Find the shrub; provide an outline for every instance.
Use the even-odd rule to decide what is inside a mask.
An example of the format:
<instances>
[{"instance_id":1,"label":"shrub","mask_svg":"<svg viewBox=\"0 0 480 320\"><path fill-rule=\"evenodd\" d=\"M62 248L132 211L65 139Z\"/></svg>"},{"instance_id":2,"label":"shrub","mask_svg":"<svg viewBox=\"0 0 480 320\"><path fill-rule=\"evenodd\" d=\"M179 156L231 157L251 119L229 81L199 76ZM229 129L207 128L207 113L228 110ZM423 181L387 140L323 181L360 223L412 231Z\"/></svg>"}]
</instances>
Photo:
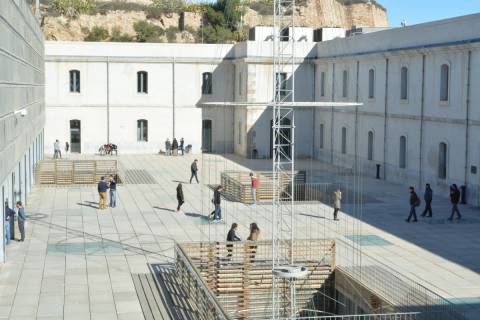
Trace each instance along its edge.
<instances>
[{"instance_id":1,"label":"shrub","mask_svg":"<svg viewBox=\"0 0 480 320\"><path fill-rule=\"evenodd\" d=\"M114 28L113 30L112 28L112 33L110 39L110 41L115 42L132 42L133 40L133 38L129 35L125 33L122 34L119 28Z\"/></svg>"},{"instance_id":2,"label":"shrub","mask_svg":"<svg viewBox=\"0 0 480 320\"><path fill-rule=\"evenodd\" d=\"M57 12L62 15L70 17L77 17L81 14L87 14L91 12L91 11L95 9L95 4L94 0L53 0L51 3L52 8Z\"/></svg>"},{"instance_id":3,"label":"shrub","mask_svg":"<svg viewBox=\"0 0 480 320\"><path fill-rule=\"evenodd\" d=\"M180 0L152 0L152 6L155 7L160 10L164 13L167 13L180 12L184 10L185 6L184 2Z\"/></svg>"},{"instance_id":4,"label":"shrub","mask_svg":"<svg viewBox=\"0 0 480 320\"><path fill-rule=\"evenodd\" d=\"M272 15L273 13L273 0L264 0L260 1L254 1L250 3L249 7L253 10L257 12L261 15Z\"/></svg>"},{"instance_id":5,"label":"shrub","mask_svg":"<svg viewBox=\"0 0 480 320\"><path fill-rule=\"evenodd\" d=\"M95 42L104 41L108 39L109 38L109 34L108 30L102 27L95 26L92 29L84 40L86 41L90 41Z\"/></svg>"},{"instance_id":6,"label":"shrub","mask_svg":"<svg viewBox=\"0 0 480 320\"><path fill-rule=\"evenodd\" d=\"M231 30L226 27L222 26L215 26L209 25L203 28L203 42L208 43L224 43L231 42L233 38L233 36ZM202 30L199 30L200 36L200 38L202 34Z\"/></svg>"},{"instance_id":7,"label":"shrub","mask_svg":"<svg viewBox=\"0 0 480 320\"><path fill-rule=\"evenodd\" d=\"M178 34L179 30L177 27L172 26L168 28L165 31L166 37L167 35L168 42L175 42L177 37L177 32Z\"/></svg>"},{"instance_id":8,"label":"shrub","mask_svg":"<svg viewBox=\"0 0 480 320\"><path fill-rule=\"evenodd\" d=\"M143 21L137 21L134 25L134 29L136 33L136 38L138 42L156 42L160 36L164 34L164 30L160 27L145 20L141 20Z\"/></svg>"},{"instance_id":9,"label":"shrub","mask_svg":"<svg viewBox=\"0 0 480 320\"><path fill-rule=\"evenodd\" d=\"M148 7L149 8L145 11L146 13L146 18L149 19L157 19L161 18L164 13L164 11L160 8L156 6L152 5Z\"/></svg>"}]
</instances>

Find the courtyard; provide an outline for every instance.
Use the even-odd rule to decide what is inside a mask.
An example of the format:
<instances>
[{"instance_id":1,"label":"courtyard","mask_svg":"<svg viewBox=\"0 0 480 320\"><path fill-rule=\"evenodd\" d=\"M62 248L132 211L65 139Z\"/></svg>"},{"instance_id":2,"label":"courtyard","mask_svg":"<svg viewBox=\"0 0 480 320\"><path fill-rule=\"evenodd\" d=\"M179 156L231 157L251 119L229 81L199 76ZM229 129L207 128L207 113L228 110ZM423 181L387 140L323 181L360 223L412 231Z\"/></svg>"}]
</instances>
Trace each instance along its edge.
<instances>
[{"instance_id":1,"label":"courtyard","mask_svg":"<svg viewBox=\"0 0 480 320\"><path fill-rule=\"evenodd\" d=\"M239 235L243 240L247 237L249 224L254 221L260 226L262 239L271 239L271 207L267 202L254 205L224 200L222 204L223 224L211 224L206 217L211 210L212 185L218 185L220 173L226 170L268 170L272 163L268 160L246 160L233 155L199 155L200 184L189 184L190 165L195 156L169 157L154 155L123 155L117 157L124 182L118 189L118 200L116 209L98 210L96 186L34 187L27 204L27 236L24 243L13 241L7 248L7 260L0 275L0 319L143 319L142 307L134 285L133 275L150 273L152 264L167 264L172 262L174 242L211 241L223 241L232 223L239 223ZM459 222L447 222L450 206L446 197L434 197L434 218L419 218L419 222L409 224L404 221L408 212L408 194L404 187L377 180L362 178L363 205L360 213L355 204L345 203L339 221L333 221L331 206L317 202L297 203L295 233L299 239L336 238L350 242L364 253L377 258L390 267L463 308L470 314L477 314L480 303L480 262L478 258L480 229L479 208L460 206L464 219ZM184 182L185 204L181 213L175 211L176 204L175 191L178 182ZM318 161L298 161L297 168L310 169L310 173L328 170Z\"/></svg>"}]
</instances>

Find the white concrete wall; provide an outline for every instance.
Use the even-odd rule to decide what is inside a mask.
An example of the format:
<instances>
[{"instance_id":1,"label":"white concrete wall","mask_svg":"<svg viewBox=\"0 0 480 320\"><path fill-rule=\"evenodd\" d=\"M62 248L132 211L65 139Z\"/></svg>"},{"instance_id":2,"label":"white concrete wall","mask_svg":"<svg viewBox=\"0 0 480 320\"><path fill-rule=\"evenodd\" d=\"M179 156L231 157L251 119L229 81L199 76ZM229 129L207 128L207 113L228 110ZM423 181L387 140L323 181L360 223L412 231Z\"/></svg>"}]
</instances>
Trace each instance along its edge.
<instances>
[{"instance_id":1,"label":"white concrete wall","mask_svg":"<svg viewBox=\"0 0 480 320\"><path fill-rule=\"evenodd\" d=\"M4 231L4 201L8 200L10 208L19 200L26 203L28 213L28 192L30 191L33 178L33 170L35 163L44 155L41 141L45 118L44 89L44 58L43 35L37 22L31 13L26 1L5 0L0 2L0 73L0 197L1 202L0 219L0 263L5 260ZM19 113L21 110L28 113L22 117Z\"/></svg>"}]
</instances>

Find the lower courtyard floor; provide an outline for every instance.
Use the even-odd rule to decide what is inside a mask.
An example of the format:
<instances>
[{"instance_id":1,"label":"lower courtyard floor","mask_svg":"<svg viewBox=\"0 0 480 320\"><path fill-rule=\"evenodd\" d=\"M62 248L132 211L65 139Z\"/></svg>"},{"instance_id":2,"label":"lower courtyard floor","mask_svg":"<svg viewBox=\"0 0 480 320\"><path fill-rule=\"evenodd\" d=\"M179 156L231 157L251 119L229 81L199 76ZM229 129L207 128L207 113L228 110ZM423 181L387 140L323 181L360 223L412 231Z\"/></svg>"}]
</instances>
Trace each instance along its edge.
<instances>
[{"instance_id":1,"label":"lower courtyard floor","mask_svg":"<svg viewBox=\"0 0 480 320\"><path fill-rule=\"evenodd\" d=\"M117 207L99 211L97 188L80 186L34 187L27 200L26 242L13 241L7 247L7 261L0 269L0 319L145 319L134 283L134 275L150 273L150 264L173 262L173 242L210 241L224 241L231 223L239 223L238 236L246 240L250 223L255 222L260 226L262 239L271 239L272 208L268 202L260 202L256 205L223 200L222 207L223 223L211 224L207 217L212 210L212 188L220 182L220 173L226 171L254 171L271 170L271 162L267 160L248 160L232 155L206 155L198 156L200 184L190 182L190 165L196 156L170 157L155 155L129 155L117 157L123 183L117 186ZM295 233L297 238L337 238L351 243L363 252L378 259L388 266L465 309L473 320L480 312L480 208L460 205L463 219L449 223L450 205L447 199L436 194L433 203L433 218L420 217L423 206L417 212L419 218L417 223L405 223L409 210L407 188L387 182L350 175L315 161L298 161L297 169L307 171L307 181L321 185L341 182L345 195L338 221L333 220L331 204L316 201L298 202L295 208ZM176 186L182 182L185 199L182 212L176 212Z\"/></svg>"}]
</instances>

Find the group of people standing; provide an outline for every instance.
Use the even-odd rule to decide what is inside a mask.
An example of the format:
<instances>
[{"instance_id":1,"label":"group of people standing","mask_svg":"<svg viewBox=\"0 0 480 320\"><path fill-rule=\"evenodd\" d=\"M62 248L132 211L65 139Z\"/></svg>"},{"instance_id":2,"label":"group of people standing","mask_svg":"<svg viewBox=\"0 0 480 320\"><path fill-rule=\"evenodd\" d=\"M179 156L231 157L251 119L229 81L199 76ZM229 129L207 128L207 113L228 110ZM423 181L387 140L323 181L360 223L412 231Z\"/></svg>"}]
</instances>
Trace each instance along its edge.
<instances>
[{"instance_id":1,"label":"group of people standing","mask_svg":"<svg viewBox=\"0 0 480 320\"><path fill-rule=\"evenodd\" d=\"M233 223L227 235L226 241L229 242L234 242L241 241L241 238L237 235L238 225L237 223ZM250 232L248 237L247 238L248 241L258 241L260 236L260 230L257 224L255 223L251 223L250 226ZM257 246L250 246L251 253L250 257L252 261L255 257ZM228 255L229 259L232 255L232 251L233 245L231 244L227 244Z\"/></svg>"},{"instance_id":2,"label":"group of people standing","mask_svg":"<svg viewBox=\"0 0 480 320\"><path fill-rule=\"evenodd\" d=\"M61 159L62 157L61 149L59 140L57 139L54 143L54 159ZM65 142L65 153L68 153L70 146L68 142Z\"/></svg>"},{"instance_id":3,"label":"group of people standing","mask_svg":"<svg viewBox=\"0 0 480 320\"><path fill-rule=\"evenodd\" d=\"M447 220L452 221L456 215L456 219L460 220L462 216L459 210L458 205L460 203L461 195L460 191L456 184L452 184L450 187L450 201L452 205L451 214ZM409 201L410 207L410 213L405 222L410 222L413 217L413 223L418 221L416 212L416 208L420 206L421 200L418 196L413 186L409 187L410 193L410 197ZM424 210L421 216L424 217L432 217L433 215L432 205L433 197L433 191L430 185L427 182L424 194L425 206Z\"/></svg>"},{"instance_id":4,"label":"group of people standing","mask_svg":"<svg viewBox=\"0 0 480 320\"><path fill-rule=\"evenodd\" d=\"M109 177L108 183L105 179L105 177L101 177L100 181L98 183L97 187L99 195L99 209L103 210L108 208L107 207L107 192L109 189L110 197L110 205L108 205L112 208L116 208L116 187L117 183L114 178L112 174Z\"/></svg>"},{"instance_id":5,"label":"group of people standing","mask_svg":"<svg viewBox=\"0 0 480 320\"><path fill-rule=\"evenodd\" d=\"M25 213L23 205L21 201L16 201L16 207L17 211L15 213L15 210L10 208L7 200L5 203L5 244L9 244L11 240L15 240L15 221L17 221L18 227L20 234L20 238L18 241L24 242L25 238Z\"/></svg>"},{"instance_id":6,"label":"group of people standing","mask_svg":"<svg viewBox=\"0 0 480 320\"><path fill-rule=\"evenodd\" d=\"M182 156L184 155L184 138L181 138L179 143L176 138L173 138L173 140L171 143L168 137L167 140L165 142L165 155L170 156L170 155L177 156L179 151L180 151Z\"/></svg>"}]
</instances>

